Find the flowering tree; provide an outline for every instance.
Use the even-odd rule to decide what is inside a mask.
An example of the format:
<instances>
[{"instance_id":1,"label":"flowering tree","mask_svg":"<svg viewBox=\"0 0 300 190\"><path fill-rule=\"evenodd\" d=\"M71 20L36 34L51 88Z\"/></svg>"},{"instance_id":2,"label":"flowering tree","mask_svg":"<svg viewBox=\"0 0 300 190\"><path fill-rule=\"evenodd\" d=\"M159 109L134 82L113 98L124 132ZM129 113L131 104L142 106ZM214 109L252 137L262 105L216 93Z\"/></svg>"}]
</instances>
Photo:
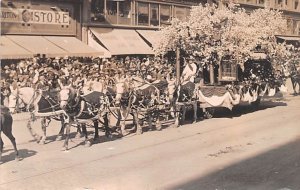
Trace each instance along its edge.
<instances>
[{"instance_id":1,"label":"flowering tree","mask_svg":"<svg viewBox=\"0 0 300 190\"><path fill-rule=\"evenodd\" d=\"M277 44L275 35L283 33L287 28L287 24L281 12L269 9L257 9L249 13L235 4L231 4L227 7L217 7L215 4L211 5L207 4L204 6L200 4L199 6L194 6L191 11L188 21L181 21L174 19L171 25L161 30L161 40L154 44L154 51L158 54L164 54L168 51L172 51L179 47L190 55L201 57L203 63L219 63L224 56L228 55L243 67L243 63L252 55L253 51L259 46L263 47L266 54L273 60L282 60L286 56L288 52L284 44ZM277 61L276 63L281 63L281 61Z\"/></svg>"}]
</instances>

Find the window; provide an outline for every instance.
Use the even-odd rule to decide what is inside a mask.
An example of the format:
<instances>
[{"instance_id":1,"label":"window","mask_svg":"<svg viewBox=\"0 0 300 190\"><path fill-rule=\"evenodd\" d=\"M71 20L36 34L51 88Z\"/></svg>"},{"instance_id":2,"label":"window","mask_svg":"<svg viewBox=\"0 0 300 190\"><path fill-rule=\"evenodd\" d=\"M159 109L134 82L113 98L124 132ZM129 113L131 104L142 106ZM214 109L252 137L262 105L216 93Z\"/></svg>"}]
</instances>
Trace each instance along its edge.
<instances>
[{"instance_id":1,"label":"window","mask_svg":"<svg viewBox=\"0 0 300 190\"><path fill-rule=\"evenodd\" d=\"M252 4L256 4L256 0L246 0L246 3Z\"/></svg>"},{"instance_id":2,"label":"window","mask_svg":"<svg viewBox=\"0 0 300 190\"><path fill-rule=\"evenodd\" d=\"M144 3L138 2L137 7L137 21L138 25L149 25L149 5L148 3Z\"/></svg>"},{"instance_id":3,"label":"window","mask_svg":"<svg viewBox=\"0 0 300 190\"><path fill-rule=\"evenodd\" d=\"M109 23L113 24L117 24L117 16L118 18L117 11L117 6L118 2L116 1L111 0L107 0L106 5L106 12L107 16L106 18Z\"/></svg>"},{"instance_id":4,"label":"window","mask_svg":"<svg viewBox=\"0 0 300 190\"><path fill-rule=\"evenodd\" d=\"M160 8L160 13L161 25L168 24L170 23L171 19L171 7L167 5L161 5Z\"/></svg>"},{"instance_id":5,"label":"window","mask_svg":"<svg viewBox=\"0 0 300 190\"><path fill-rule=\"evenodd\" d=\"M296 34L298 33L298 24L296 20L293 20L293 24L292 29L293 32L291 33Z\"/></svg>"},{"instance_id":6,"label":"window","mask_svg":"<svg viewBox=\"0 0 300 190\"><path fill-rule=\"evenodd\" d=\"M294 9L297 10L298 10L299 6L299 0L295 0L294 5Z\"/></svg>"},{"instance_id":7,"label":"window","mask_svg":"<svg viewBox=\"0 0 300 190\"><path fill-rule=\"evenodd\" d=\"M159 10L158 12L159 7L158 4L150 4L150 25L153 26L158 26L159 24Z\"/></svg>"},{"instance_id":8,"label":"window","mask_svg":"<svg viewBox=\"0 0 300 190\"><path fill-rule=\"evenodd\" d=\"M175 9L174 16L180 20L182 21L186 21L187 19L187 12L185 7L180 7L176 6Z\"/></svg>"},{"instance_id":9,"label":"window","mask_svg":"<svg viewBox=\"0 0 300 190\"><path fill-rule=\"evenodd\" d=\"M289 18L287 20L287 27L288 33L292 33L293 29L293 20Z\"/></svg>"},{"instance_id":10,"label":"window","mask_svg":"<svg viewBox=\"0 0 300 190\"><path fill-rule=\"evenodd\" d=\"M265 2L265 0L258 0L258 4L264 4Z\"/></svg>"},{"instance_id":11,"label":"window","mask_svg":"<svg viewBox=\"0 0 300 190\"><path fill-rule=\"evenodd\" d=\"M276 4L278 5L275 5L279 8L283 8L284 6L283 0L276 0Z\"/></svg>"},{"instance_id":12,"label":"window","mask_svg":"<svg viewBox=\"0 0 300 190\"><path fill-rule=\"evenodd\" d=\"M91 3L91 21L96 22L105 22L104 9L104 0L92 0Z\"/></svg>"},{"instance_id":13,"label":"window","mask_svg":"<svg viewBox=\"0 0 300 190\"><path fill-rule=\"evenodd\" d=\"M118 24L130 25L131 23L131 4L130 0L126 0L128 1L119 1L119 13Z\"/></svg>"},{"instance_id":14,"label":"window","mask_svg":"<svg viewBox=\"0 0 300 190\"><path fill-rule=\"evenodd\" d=\"M293 34L298 35L300 34L300 20L293 20Z\"/></svg>"}]
</instances>

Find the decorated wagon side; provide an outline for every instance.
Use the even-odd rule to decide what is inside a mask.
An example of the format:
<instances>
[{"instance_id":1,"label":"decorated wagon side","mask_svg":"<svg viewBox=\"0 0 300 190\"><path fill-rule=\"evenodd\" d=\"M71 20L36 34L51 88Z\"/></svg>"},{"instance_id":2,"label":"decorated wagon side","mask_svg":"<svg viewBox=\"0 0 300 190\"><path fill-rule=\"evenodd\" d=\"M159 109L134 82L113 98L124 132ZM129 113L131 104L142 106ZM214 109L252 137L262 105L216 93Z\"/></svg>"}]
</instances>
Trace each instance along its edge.
<instances>
[{"instance_id":1,"label":"decorated wagon side","mask_svg":"<svg viewBox=\"0 0 300 190\"><path fill-rule=\"evenodd\" d=\"M199 89L198 96L200 104L200 107L204 109L205 118L212 118L215 107L224 107L232 110L233 107L242 103L248 103L256 107L260 104L261 99L264 97L273 97L280 89L284 90L282 78L277 76L270 59L263 51L253 51L250 58L244 63L243 68L234 60L228 57L221 60L220 65L217 66L217 72L212 73L217 75L214 81L216 83L210 85L206 84Z\"/></svg>"}]
</instances>

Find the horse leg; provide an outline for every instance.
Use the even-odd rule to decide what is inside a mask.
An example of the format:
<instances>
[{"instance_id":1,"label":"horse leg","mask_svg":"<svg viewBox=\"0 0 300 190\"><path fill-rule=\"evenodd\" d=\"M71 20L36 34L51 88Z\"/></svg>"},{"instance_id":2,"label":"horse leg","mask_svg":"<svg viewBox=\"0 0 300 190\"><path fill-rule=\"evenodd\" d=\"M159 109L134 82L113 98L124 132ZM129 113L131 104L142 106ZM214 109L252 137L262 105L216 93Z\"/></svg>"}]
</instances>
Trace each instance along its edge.
<instances>
[{"instance_id":1,"label":"horse leg","mask_svg":"<svg viewBox=\"0 0 300 190\"><path fill-rule=\"evenodd\" d=\"M93 142L94 140L94 142L99 141L99 124L98 120L94 120L96 121L93 121L95 131L94 136Z\"/></svg>"},{"instance_id":2,"label":"horse leg","mask_svg":"<svg viewBox=\"0 0 300 190\"><path fill-rule=\"evenodd\" d=\"M10 140L14 148L15 154L15 160L19 161L20 157L19 159L19 154L17 148L15 139L12 133L12 121L10 125L8 125L8 128L4 130L3 131L3 132ZM4 147L0 148L3 149L3 148ZM3 143L2 144L3 146Z\"/></svg>"},{"instance_id":3,"label":"horse leg","mask_svg":"<svg viewBox=\"0 0 300 190\"><path fill-rule=\"evenodd\" d=\"M78 126L77 125L77 130L75 138L81 138L82 136L82 132L80 127Z\"/></svg>"},{"instance_id":4,"label":"horse leg","mask_svg":"<svg viewBox=\"0 0 300 190\"><path fill-rule=\"evenodd\" d=\"M66 126L65 125L66 131L66 137L64 142L63 149L61 150L65 151L68 150L68 143L70 136L70 134L71 124L67 123L65 124Z\"/></svg>"},{"instance_id":5,"label":"horse leg","mask_svg":"<svg viewBox=\"0 0 300 190\"><path fill-rule=\"evenodd\" d=\"M152 129L153 131L153 123L152 125L153 120L152 122L153 119L151 115L152 114L149 114L147 120L148 120L148 124L150 132Z\"/></svg>"},{"instance_id":6,"label":"horse leg","mask_svg":"<svg viewBox=\"0 0 300 190\"><path fill-rule=\"evenodd\" d=\"M116 127L119 127L120 126L121 118L121 116L122 118L121 113L119 109L117 113L118 115L118 119L117 120Z\"/></svg>"},{"instance_id":7,"label":"horse leg","mask_svg":"<svg viewBox=\"0 0 300 190\"><path fill-rule=\"evenodd\" d=\"M157 113L156 126L156 130L160 130L159 131L162 129L161 120L160 122L160 117L159 113Z\"/></svg>"},{"instance_id":8,"label":"horse leg","mask_svg":"<svg viewBox=\"0 0 300 190\"><path fill-rule=\"evenodd\" d=\"M65 130L64 126L65 128L64 122L65 124L64 117L63 115L60 116L61 128L58 135L56 139L56 141L58 141L62 140L64 132L64 128Z\"/></svg>"},{"instance_id":9,"label":"horse leg","mask_svg":"<svg viewBox=\"0 0 300 190\"><path fill-rule=\"evenodd\" d=\"M110 115L107 113L105 113L103 117L104 124L105 136L108 138L112 138L110 126L109 128L109 119Z\"/></svg>"},{"instance_id":10,"label":"horse leg","mask_svg":"<svg viewBox=\"0 0 300 190\"><path fill-rule=\"evenodd\" d=\"M197 121L197 102L193 102L193 105L194 117L193 123L196 123Z\"/></svg>"},{"instance_id":11,"label":"horse leg","mask_svg":"<svg viewBox=\"0 0 300 190\"><path fill-rule=\"evenodd\" d=\"M183 109L182 116L182 117L180 121L180 124L183 124L181 123L185 121L186 113L186 105L181 106L183 107L182 111Z\"/></svg>"},{"instance_id":12,"label":"horse leg","mask_svg":"<svg viewBox=\"0 0 300 190\"><path fill-rule=\"evenodd\" d=\"M180 106L176 106L175 104L174 109L174 119L175 121L173 127L174 125L174 129L175 128L179 127L180 121L180 113L181 109Z\"/></svg>"},{"instance_id":13,"label":"horse leg","mask_svg":"<svg viewBox=\"0 0 300 190\"><path fill-rule=\"evenodd\" d=\"M294 78L292 76L291 79L292 87L294 91L294 95L296 95L297 94L296 89L296 82Z\"/></svg>"},{"instance_id":14,"label":"horse leg","mask_svg":"<svg viewBox=\"0 0 300 190\"><path fill-rule=\"evenodd\" d=\"M86 127L86 124L82 124L82 131L84 135L85 141L84 142L86 147L90 147L91 145L91 143L88 139L88 135Z\"/></svg>"},{"instance_id":15,"label":"horse leg","mask_svg":"<svg viewBox=\"0 0 300 190\"><path fill-rule=\"evenodd\" d=\"M27 125L27 127L31 135L37 143L39 143L41 139L41 137L32 129L32 125L33 119L29 119Z\"/></svg>"},{"instance_id":16,"label":"horse leg","mask_svg":"<svg viewBox=\"0 0 300 190\"><path fill-rule=\"evenodd\" d=\"M40 144L45 144L46 136L46 126L47 128L46 123L46 118L42 118L41 123L43 134L43 135L40 141Z\"/></svg>"},{"instance_id":17,"label":"horse leg","mask_svg":"<svg viewBox=\"0 0 300 190\"><path fill-rule=\"evenodd\" d=\"M121 136L124 136L128 134L128 131L127 133L125 126L126 128L126 120L125 119L120 122Z\"/></svg>"},{"instance_id":18,"label":"horse leg","mask_svg":"<svg viewBox=\"0 0 300 190\"><path fill-rule=\"evenodd\" d=\"M140 126L140 121L138 117L138 111L134 111L133 115L134 115L136 126L136 134L139 135L143 133L142 128L141 124Z\"/></svg>"},{"instance_id":19,"label":"horse leg","mask_svg":"<svg viewBox=\"0 0 300 190\"><path fill-rule=\"evenodd\" d=\"M1 137L1 130L0 133L0 162L1 160L3 149L4 144Z\"/></svg>"},{"instance_id":20,"label":"horse leg","mask_svg":"<svg viewBox=\"0 0 300 190\"><path fill-rule=\"evenodd\" d=\"M119 120L121 132L121 136L124 136L128 134L128 132L126 130L126 121L127 117L129 114L130 113L121 114L121 109L120 111ZM135 120L134 115L133 116L133 120ZM128 111L127 109L126 112Z\"/></svg>"}]
</instances>

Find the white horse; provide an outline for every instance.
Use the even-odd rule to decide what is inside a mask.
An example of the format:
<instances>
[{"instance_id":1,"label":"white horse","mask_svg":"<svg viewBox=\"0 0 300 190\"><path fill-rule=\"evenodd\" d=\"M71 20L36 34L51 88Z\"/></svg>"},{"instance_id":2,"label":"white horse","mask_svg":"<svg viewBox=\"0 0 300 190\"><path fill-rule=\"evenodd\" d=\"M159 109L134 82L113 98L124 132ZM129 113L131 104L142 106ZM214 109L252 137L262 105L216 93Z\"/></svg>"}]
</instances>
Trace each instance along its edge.
<instances>
[{"instance_id":1,"label":"white horse","mask_svg":"<svg viewBox=\"0 0 300 190\"><path fill-rule=\"evenodd\" d=\"M43 95L42 91L36 90L30 87L22 87L24 88L19 88L12 92L10 95L9 107L10 111L16 110L17 102L19 102L19 106L23 106L27 111L31 110L32 117L28 121L27 126L31 134L37 142L45 143L46 137L46 127L49 125L51 118L61 121L61 128L58 136L56 140L61 140L63 135L64 129L65 112L59 107L59 103L54 99L49 94ZM41 118L42 129L43 131L43 136L41 137L37 134L35 132L31 127L32 123L36 118Z\"/></svg>"}]
</instances>

